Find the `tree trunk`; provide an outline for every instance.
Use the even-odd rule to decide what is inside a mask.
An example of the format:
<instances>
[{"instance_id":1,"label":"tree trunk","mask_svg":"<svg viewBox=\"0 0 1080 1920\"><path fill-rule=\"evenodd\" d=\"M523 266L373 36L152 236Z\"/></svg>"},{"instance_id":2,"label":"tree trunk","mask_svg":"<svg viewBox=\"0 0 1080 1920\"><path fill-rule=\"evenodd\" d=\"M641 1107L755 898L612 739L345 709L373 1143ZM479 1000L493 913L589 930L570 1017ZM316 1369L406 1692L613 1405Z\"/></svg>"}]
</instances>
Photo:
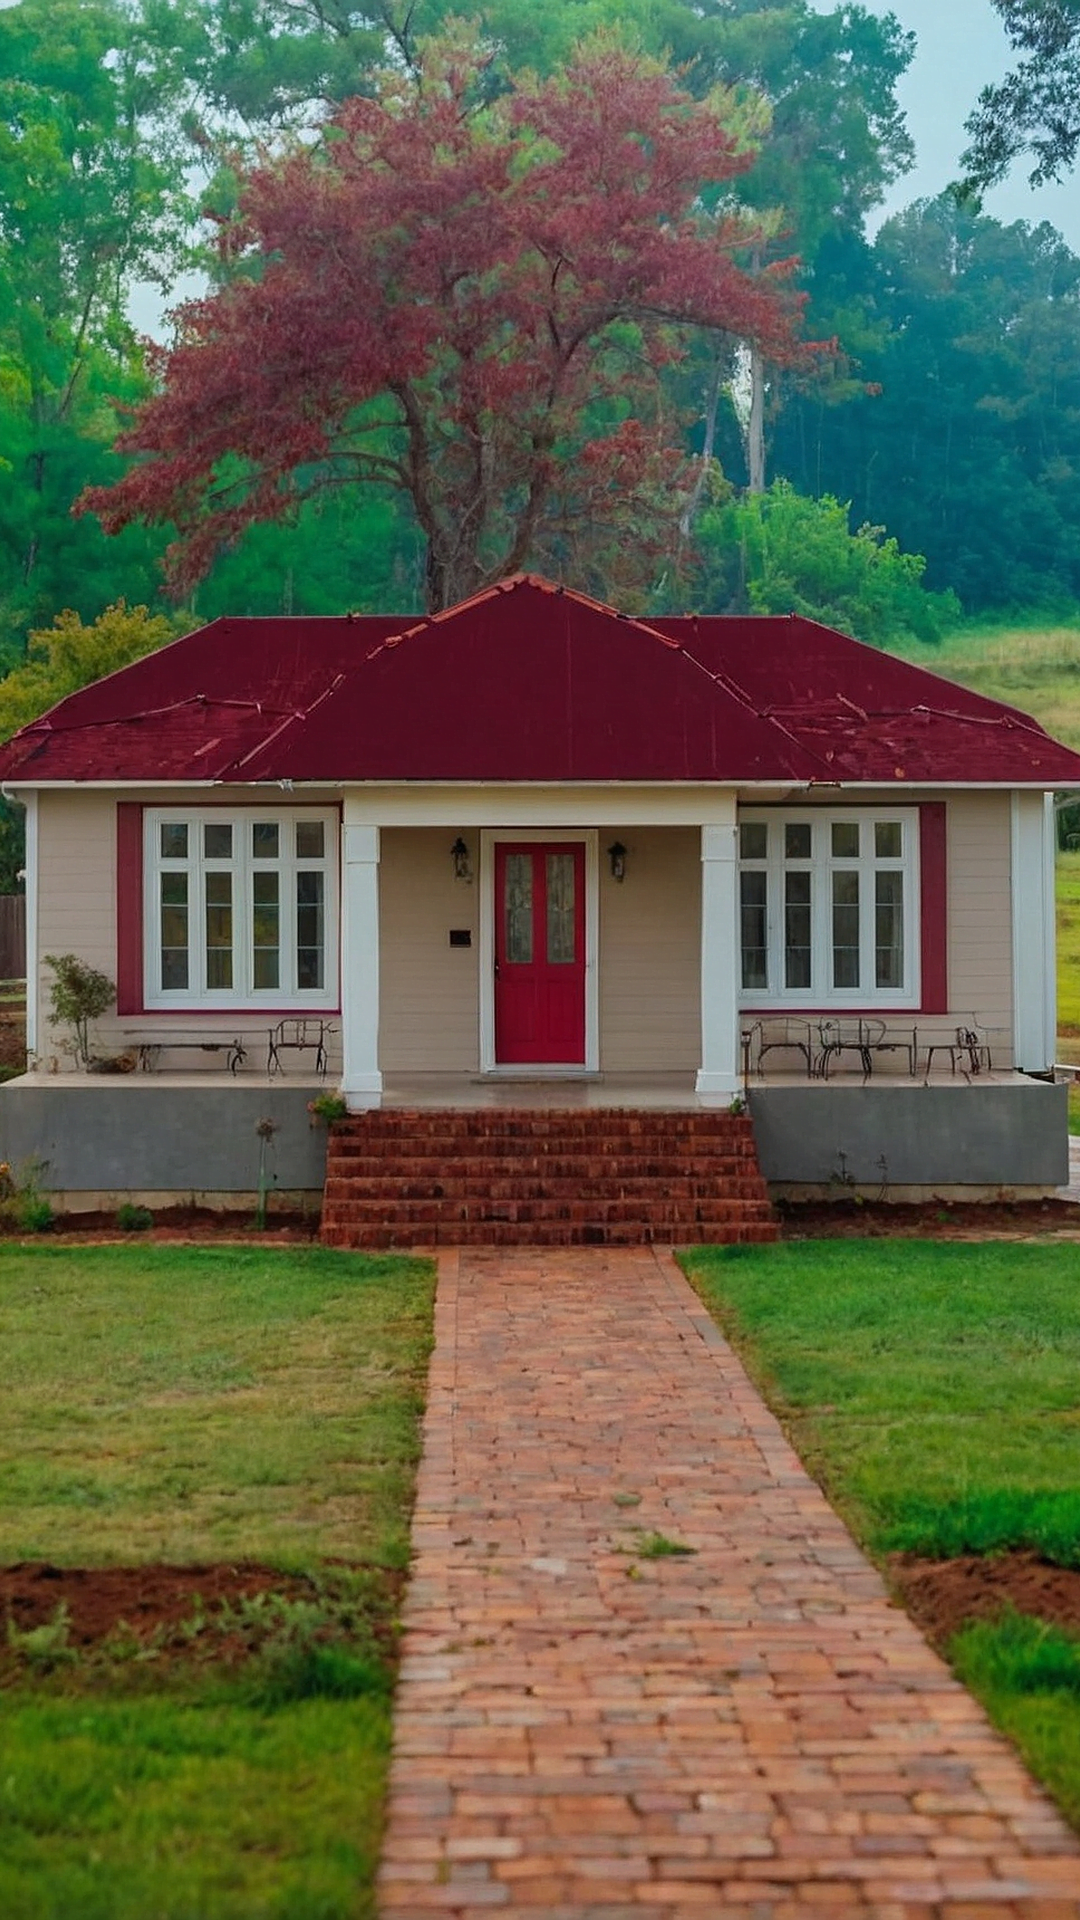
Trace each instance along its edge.
<instances>
[{"instance_id":1,"label":"tree trunk","mask_svg":"<svg viewBox=\"0 0 1080 1920\"><path fill-rule=\"evenodd\" d=\"M750 494L762 494L766 488L765 425L765 368L762 356L756 345L750 345L750 407L747 431L747 447L749 490Z\"/></svg>"}]
</instances>

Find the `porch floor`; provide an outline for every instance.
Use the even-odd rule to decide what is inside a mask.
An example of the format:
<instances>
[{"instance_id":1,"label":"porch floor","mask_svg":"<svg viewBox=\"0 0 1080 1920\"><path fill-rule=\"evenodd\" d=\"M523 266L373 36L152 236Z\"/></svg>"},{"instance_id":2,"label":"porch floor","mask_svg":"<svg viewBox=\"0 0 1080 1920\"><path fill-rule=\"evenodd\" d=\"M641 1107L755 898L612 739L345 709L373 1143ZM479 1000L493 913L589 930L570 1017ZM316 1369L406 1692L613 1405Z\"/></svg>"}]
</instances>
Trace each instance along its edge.
<instances>
[{"instance_id":1,"label":"porch floor","mask_svg":"<svg viewBox=\"0 0 1080 1920\"><path fill-rule=\"evenodd\" d=\"M383 1108L469 1109L473 1108L566 1110L628 1108L682 1111L707 1109L728 1104L726 1099L696 1094L694 1073L653 1073L538 1076L444 1073L386 1074L381 1101ZM306 1073L277 1075L270 1082L260 1073L205 1069L116 1075L28 1072L6 1085L10 1088L74 1088L124 1091L267 1086L305 1091L310 1095L336 1092L338 1081L332 1072L322 1079ZM747 1092L784 1088L873 1086L874 1090L999 1085L1032 1086L1030 1076L1010 1070L987 1071L970 1080L964 1074L935 1069L929 1078L882 1070L865 1081L860 1069L836 1068L826 1081L808 1078L805 1072L777 1070L748 1078Z\"/></svg>"}]
</instances>

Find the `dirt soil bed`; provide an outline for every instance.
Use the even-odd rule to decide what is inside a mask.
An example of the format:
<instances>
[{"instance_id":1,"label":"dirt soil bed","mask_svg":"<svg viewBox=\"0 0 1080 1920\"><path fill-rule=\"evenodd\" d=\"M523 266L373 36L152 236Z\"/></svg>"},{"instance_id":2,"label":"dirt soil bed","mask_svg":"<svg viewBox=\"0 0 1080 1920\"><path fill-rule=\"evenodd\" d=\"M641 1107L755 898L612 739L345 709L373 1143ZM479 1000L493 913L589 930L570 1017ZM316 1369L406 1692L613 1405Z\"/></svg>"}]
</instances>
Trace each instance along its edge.
<instances>
[{"instance_id":1,"label":"dirt soil bed","mask_svg":"<svg viewBox=\"0 0 1080 1920\"><path fill-rule=\"evenodd\" d=\"M940 1200L918 1203L859 1202L850 1200L779 1203L776 1209L782 1224L782 1238L897 1237L972 1239L1072 1231L1080 1236L1080 1206L1065 1200L1047 1199L1015 1202L948 1202Z\"/></svg>"},{"instance_id":2,"label":"dirt soil bed","mask_svg":"<svg viewBox=\"0 0 1080 1920\"><path fill-rule=\"evenodd\" d=\"M1080 1572L1051 1564L1030 1552L1012 1552L995 1556L965 1556L947 1561L932 1561L912 1555L892 1555L887 1564L888 1575L908 1611L929 1639L940 1647L967 1622L999 1615L1009 1604L1020 1612L1080 1634Z\"/></svg>"},{"instance_id":3,"label":"dirt soil bed","mask_svg":"<svg viewBox=\"0 0 1080 1920\"><path fill-rule=\"evenodd\" d=\"M0 1067L16 1068L21 1072L26 1066L25 1013L21 1010L16 1012L0 1010Z\"/></svg>"},{"instance_id":4,"label":"dirt soil bed","mask_svg":"<svg viewBox=\"0 0 1080 1920\"><path fill-rule=\"evenodd\" d=\"M302 1576L290 1575L259 1564L192 1566L149 1565L136 1567L61 1568L47 1562L25 1562L0 1569L0 1624L9 1621L22 1632L49 1623L62 1603L68 1608L70 1644L87 1649L105 1640L122 1621L140 1639L148 1640L160 1629L165 1637L194 1614L198 1601L209 1618L225 1603L271 1591L295 1598L313 1594L311 1583Z\"/></svg>"},{"instance_id":5,"label":"dirt soil bed","mask_svg":"<svg viewBox=\"0 0 1080 1920\"><path fill-rule=\"evenodd\" d=\"M251 1240L264 1244L310 1242L318 1235L319 1214L270 1210L266 1230L255 1227L252 1212L179 1206L155 1211L153 1227L124 1234L118 1230L114 1211L89 1211L58 1214L56 1226L47 1233L48 1242L78 1243L109 1242L120 1240L185 1243L195 1240ZM13 1220L0 1216L0 1237L27 1239L26 1231Z\"/></svg>"},{"instance_id":6,"label":"dirt soil bed","mask_svg":"<svg viewBox=\"0 0 1080 1920\"><path fill-rule=\"evenodd\" d=\"M906 1237L936 1239L1024 1238L1049 1233L1080 1236L1080 1205L1049 1199L1014 1203L858 1203L853 1201L782 1203L777 1208L783 1239L854 1237ZM50 1242L80 1243L111 1242L128 1238L159 1243L185 1243L226 1239L273 1243L307 1243L318 1237L319 1217L316 1213L270 1211L266 1230L257 1229L250 1211L218 1210L180 1205L155 1212L153 1227L128 1235L119 1233L114 1212L100 1211L61 1214L47 1236ZM26 1230L0 1214L0 1237L27 1239Z\"/></svg>"}]
</instances>

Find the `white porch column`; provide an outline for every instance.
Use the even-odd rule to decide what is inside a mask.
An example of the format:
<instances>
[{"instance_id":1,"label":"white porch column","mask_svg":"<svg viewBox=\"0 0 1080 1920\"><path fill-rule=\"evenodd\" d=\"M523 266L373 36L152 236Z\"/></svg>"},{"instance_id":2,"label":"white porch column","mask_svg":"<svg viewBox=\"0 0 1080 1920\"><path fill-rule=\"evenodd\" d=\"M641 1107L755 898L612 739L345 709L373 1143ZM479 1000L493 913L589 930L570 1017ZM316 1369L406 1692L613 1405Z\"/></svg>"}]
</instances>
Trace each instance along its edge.
<instances>
[{"instance_id":1,"label":"white porch column","mask_svg":"<svg viewBox=\"0 0 1080 1920\"><path fill-rule=\"evenodd\" d=\"M379 1066L379 889L380 827L351 818L348 799L344 808L342 894L342 1001L343 1072L341 1091L350 1109L377 1106L381 1100L382 1078Z\"/></svg>"},{"instance_id":2,"label":"white porch column","mask_svg":"<svg viewBox=\"0 0 1080 1920\"><path fill-rule=\"evenodd\" d=\"M26 1048L29 1067L36 1066L39 1047L40 1014L39 893L39 796L36 790L27 792L23 802L26 811L25 828L25 858L26 1000Z\"/></svg>"},{"instance_id":3,"label":"white porch column","mask_svg":"<svg viewBox=\"0 0 1080 1920\"><path fill-rule=\"evenodd\" d=\"M725 796L724 819L702 825L701 1024L701 1063L695 1083L699 1095L729 1102L741 1090L738 1005L740 952L736 842L736 803L734 795Z\"/></svg>"},{"instance_id":4,"label":"white porch column","mask_svg":"<svg viewBox=\"0 0 1080 1920\"><path fill-rule=\"evenodd\" d=\"M1056 1048L1056 932L1054 884L1055 840L1054 794L1017 790L1011 795L1013 1013L1014 1017L1014 1063L1018 1070L1044 1072L1052 1066Z\"/></svg>"}]
</instances>

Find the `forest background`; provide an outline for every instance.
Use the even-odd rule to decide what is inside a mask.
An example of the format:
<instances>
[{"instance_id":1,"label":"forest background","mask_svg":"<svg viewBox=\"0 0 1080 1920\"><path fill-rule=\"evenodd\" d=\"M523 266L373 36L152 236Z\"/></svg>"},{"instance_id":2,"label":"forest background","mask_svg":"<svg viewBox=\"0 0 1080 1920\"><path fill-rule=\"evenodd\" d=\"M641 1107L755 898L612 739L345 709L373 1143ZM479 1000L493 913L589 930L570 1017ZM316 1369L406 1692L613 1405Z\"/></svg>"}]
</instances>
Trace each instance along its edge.
<instances>
[{"instance_id":1,"label":"forest background","mask_svg":"<svg viewBox=\"0 0 1080 1920\"><path fill-rule=\"evenodd\" d=\"M702 332L663 375L663 400L695 475L637 604L641 610L804 611L885 646L936 647L963 621L1072 621L1080 598L1080 261L1050 224L1003 223L983 213L977 195L946 190L871 225L915 158L896 95L915 46L892 14L817 0L516 0L388 0L359 12L345 0L21 0L0 12L0 676L0 736L88 677L215 615L420 610L424 600L424 540L405 494L348 480L300 486L285 518L243 531L176 606L162 591L169 526L134 523L108 536L95 515L71 511L86 488L116 483L128 464L114 443L161 373L131 319L133 289L154 288L166 304L197 275L218 286L229 268L213 245L246 166L296 145L314 147L342 99L379 92L381 72L416 73L424 38L467 10L490 52L485 84L493 97L525 71L556 74L584 35L601 32L669 63L697 98L722 85L755 163L726 189L758 222L743 264L754 273L795 254L805 337L828 345L800 364L771 365L737 339ZM596 406L619 406L610 384Z\"/></svg>"}]
</instances>

